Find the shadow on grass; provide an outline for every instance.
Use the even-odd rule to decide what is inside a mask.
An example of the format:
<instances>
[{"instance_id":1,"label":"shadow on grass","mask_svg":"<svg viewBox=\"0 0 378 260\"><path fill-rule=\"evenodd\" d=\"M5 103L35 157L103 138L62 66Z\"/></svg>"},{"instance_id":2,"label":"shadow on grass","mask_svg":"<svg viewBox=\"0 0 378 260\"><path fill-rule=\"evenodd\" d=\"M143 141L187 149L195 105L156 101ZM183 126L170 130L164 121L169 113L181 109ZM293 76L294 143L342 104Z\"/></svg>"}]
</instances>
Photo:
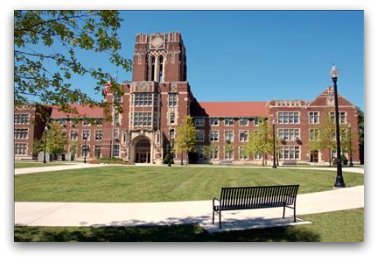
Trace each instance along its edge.
<instances>
[{"instance_id":1,"label":"shadow on grass","mask_svg":"<svg viewBox=\"0 0 378 260\"><path fill-rule=\"evenodd\" d=\"M71 241L86 242L316 242L320 241L320 236L317 234L304 228L294 227L281 227L261 229L252 229L240 231L233 231L214 233L209 233L197 224L186 224L182 225L158 226L116 227L36 227L16 226L14 236L15 242L67 242Z\"/></svg>"}]
</instances>

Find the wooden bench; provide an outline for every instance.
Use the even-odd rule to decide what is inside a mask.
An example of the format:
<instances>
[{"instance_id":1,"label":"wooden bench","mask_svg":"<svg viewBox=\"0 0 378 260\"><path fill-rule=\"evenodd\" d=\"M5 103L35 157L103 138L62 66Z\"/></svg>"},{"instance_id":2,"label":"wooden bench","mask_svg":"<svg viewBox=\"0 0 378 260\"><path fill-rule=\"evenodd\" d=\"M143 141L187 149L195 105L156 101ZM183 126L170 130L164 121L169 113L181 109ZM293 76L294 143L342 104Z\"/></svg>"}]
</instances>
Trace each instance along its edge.
<instances>
[{"instance_id":1,"label":"wooden bench","mask_svg":"<svg viewBox=\"0 0 378 260\"><path fill-rule=\"evenodd\" d=\"M220 199L213 198L213 209L212 222L214 225L214 216L216 212L219 216L219 228L221 228L221 211L239 210L250 209L266 208L283 207L283 218L285 218L285 207L292 208L294 211L294 223L296 220L296 199L299 185L281 185L279 186L266 186L244 187L222 187L221 190Z\"/></svg>"},{"instance_id":2,"label":"wooden bench","mask_svg":"<svg viewBox=\"0 0 378 260\"><path fill-rule=\"evenodd\" d=\"M231 160L222 160L220 163L220 165L232 165L233 161Z\"/></svg>"}]
</instances>

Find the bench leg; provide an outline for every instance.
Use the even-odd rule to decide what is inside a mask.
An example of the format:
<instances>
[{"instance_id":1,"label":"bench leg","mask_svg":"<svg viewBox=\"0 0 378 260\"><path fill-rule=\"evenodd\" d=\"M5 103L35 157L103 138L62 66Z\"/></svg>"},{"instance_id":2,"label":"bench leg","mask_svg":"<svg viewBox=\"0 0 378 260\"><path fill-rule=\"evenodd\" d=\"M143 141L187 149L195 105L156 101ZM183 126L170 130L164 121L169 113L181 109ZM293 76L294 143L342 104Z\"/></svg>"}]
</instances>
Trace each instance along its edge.
<instances>
[{"instance_id":1,"label":"bench leg","mask_svg":"<svg viewBox=\"0 0 378 260\"><path fill-rule=\"evenodd\" d=\"M221 211L219 211L218 215L219 213L219 227L221 230Z\"/></svg>"},{"instance_id":2,"label":"bench leg","mask_svg":"<svg viewBox=\"0 0 378 260\"><path fill-rule=\"evenodd\" d=\"M214 224L214 216L215 212L213 208L212 217L212 224Z\"/></svg>"},{"instance_id":3,"label":"bench leg","mask_svg":"<svg viewBox=\"0 0 378 260\"><path fill-rule=\"evenodd\" d=\"M285 218L285 208L287 207L283 206L283 218Z\"/></svg>"}]
</instances>

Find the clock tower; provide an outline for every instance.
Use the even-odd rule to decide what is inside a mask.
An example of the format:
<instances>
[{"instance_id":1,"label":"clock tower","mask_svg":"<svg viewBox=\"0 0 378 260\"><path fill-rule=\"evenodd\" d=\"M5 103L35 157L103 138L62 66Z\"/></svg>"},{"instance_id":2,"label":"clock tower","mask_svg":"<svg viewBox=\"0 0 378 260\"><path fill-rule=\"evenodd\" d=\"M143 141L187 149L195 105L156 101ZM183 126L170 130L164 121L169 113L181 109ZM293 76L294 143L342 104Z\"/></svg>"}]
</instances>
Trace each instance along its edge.
<instances>
[{"instance_id":1,"label":"clock tower","mask_svg":"<svg viewBox=\"0 0 378 260\"><path fill-rule=\"evenodd\" d=\"M187 80L186 53L183 41L180 33L176 32L166 34L160 33L149 34L151 35L143 34L137 34L133 62L133 81L143 81L166 82L174 82L185 81Z\"/></svg>"}]
</instances>

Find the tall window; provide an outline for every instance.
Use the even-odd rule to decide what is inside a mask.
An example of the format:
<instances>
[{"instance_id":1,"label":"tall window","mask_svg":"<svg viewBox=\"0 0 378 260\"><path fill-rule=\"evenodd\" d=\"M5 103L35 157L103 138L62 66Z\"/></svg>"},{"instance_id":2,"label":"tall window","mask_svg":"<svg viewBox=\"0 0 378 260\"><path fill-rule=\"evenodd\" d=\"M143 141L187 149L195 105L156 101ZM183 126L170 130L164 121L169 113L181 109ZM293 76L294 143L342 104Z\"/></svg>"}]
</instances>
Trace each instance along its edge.
<instances>
[{"instance_id":1,"label":"tall window","mask_svg":"<svg viewBox=\"0 0 378 260\"><path fill-rule=\"evenodd\" d=\"M210 119L210 125L213 126L218 126L219 124L219 118L215 117L210 117L209 121Z\"/></svg>"},{"instance_id":2,"label":"tall window","mask_svg":"<svg viewBox=\"0 0 378 260\"><path fill-rule=\"evenodd\" d=\"M248 142L248 131L243 131L239 132L239 138L240 142Z\"/></svg>"},{"instance_id":3,"label":"tall window","mask_svg":"<svg viewBox=\"0 0 378 260\"><path fill-rule=\"evenodd\" d=\"M210 151L210 159L218 159L219 157L219 149L216 145L216 147L212 147Z\"/></svg>"},{"instance_id":4,"label":"tall window","mask_svg":"<svg viewBox=\"0 0 378 260\"><path fill-rule=\"evenodd\" d=\"M82 135L82 140L86 140L84 139L89 140L90 138L90 130L83 130Z\"/></svg>"},{"instance_id":5,"label":"tall window","mask_svg":"<svg viewBox=\"0 0 378 260\"><path fill-rule=\"evenodd\" d=\"M225 131L225 141L228 142L233 142L234 140L234 135L233 131Z\"/></svg>"},{"instance_id":6,"label":"tall window","mask_svg":"<svg viewBox=\"0 0 378 260\"><path fill-rule=\"evenodd\" d=\"M282 159L287 160L292 159L296 160L300 159L300 146L279 146L279 159Z\"/></svg>"},{"instance_id":7,"label":"tall window","mask_svg":"<svg viewBox=\"0 0 378 260\"><path fill-rule=\"evenodd\" d=\"M118 144L114 144L113 147L112 156L115 157L119 157L119 145Z\"/></svg>"},{"instance_id":8,"label":"tall window","mask_svg":"<svg viewBox=\"0 0 378 260\"><path fill-rule=\"evenodd\" d=\"M215 142L219 141L219 132L217 131L210 131L209 134L209 139L211 142Z\"/></svg>"},{"instance_id":9,"label":"tall window","mask_svg":"<svg viewBox=\"0 0 378 260\"><path fill-rule=\"evenodd\" d=\"M152 122L151 113L145 112L135 112L133 115L133 126L151 126L152 124Z\"/></svg>"},{"instance_id":10,"label":"tall window","mask_svg":"<svg viewBox=\"0 0 378 260\"><path fill-rule=\"evenodd\" d=\"M27 128L25 129L14 129L14 135L15 139L27 139L28 135L28 130Z\"/></svg>"},{"instance_id":11,"label":"tall window","mask_svg":"<svg viewBox=\"0 0 378 260\"><path fill-rule=\"evenodd\" d=\"M230 150L225 150L225 159L231 160L232 158L233 160L233 150L229 149Z\"/></svg>"},{"instance_id":12,"label":"tall window","mask_svg":"<svg viewBox=\"0 0 378 260\"><path fill-rule=\"evenodd\" d=\"M152 106L152 102L153 98L152 93L134 93L134 106L141 107Z\"/></svg>"},{"instance_id":13,"label":"tall window","mask_svg":"<svg viewBox=\"0 0 378 260\"><path fill-rule=\"evenodd\" d=\"M299 124L300 120L300 117L299 112L278 112L278 123L281 124Z\"/></svg>"},{"instance_id":14,"label":"tall window","mask_svg":"<svg viewBox=\"0 0 378 260\"><path fill-rule=\"evenodd\" d=\"M346 122L346 112L339 112L339 123L341 124L345 124ZM331 112L329 113L331 121L335 123L336 122L335 119L335 112Z\"/></svg>"},{"instance_id":15,"label":"tall window","mask_svg":"<svg viewBox=\"0 0 378 260\"><path fill-rule=\"evenodd\" d=\"M248 118L240 118L239 121L239 125L242 126L248 126L249 122Z\"/></svg>"},{"instance_id":16,"label":"tall window","mask_svg":"<svg viewBox=\"0 0 378 260\"><path fill-rule=\"evenodd\" d=\"M102 130L96 130L95 136L95 140L97 141L101 141L102 139Z\"/></svg>"},{"instance_id":17,"label":"tall window","mask_svg":"<svg viewBox=\"0 0 378 260\"><path fill-rule=\"evenodd\" d=\"M278 128L278 137L282 140L284 140L295 141L295 140L300 138L300 129L296 128L283 128L285 129L280 128L279 130Z\"/></svg>"},{"instance_id":18,"label":"tall window","mask_svg":"<svg viewBox=\"0 0 378 260\"><path fill-rule=\"evenodd\" d=\"M204 118L195 118L194 121L195 126L204 126Z\"/></svg>"},{"instance_id":19,"label":"tall window","mask_svg":"<svg viewBox=\"0 0 378 260\"><path fill-rule=\"evenodd\" d=\"M71 141L78 140L78 131L76 130L71 130L70 133L70 139Z\"/></svg>"},{"instance_id":20,"label":"tall window","mask_svg":"<svg viewBox=\"0 0 378 260\"><path fill-rule=\"evenodd\" d=\"M196 141L199 142L204 142L204 130L196 130Z\"/></svg>"},{"instance_id":21,"label":"tall window","mask_svg":"<svg viewBox=\"0 0 378 260\"><path fill-rule=\"evenodd\" d=\"M27 144L25 143L15 143L14 151L15 155L26 155L27 153L26 154L27 148Z\"/></svg>"},{"instance_id":22,"label":"tall window","mask_svg":"<svg viewBox=\"0 0 378 260\"><path fill-rule=\"evenodd\" d=\"M14 117L14 123L17 124L25 124L29 123L29 114L15 114Z\"/></svg>"},{"instance_id":23,"label":"tall window","mask_svg":"<svg viewBox=\"0 0 378 260\"><path fill-rule=\"evenodd\" d=\"M100 158L101 154L101 146L99 145L95 145L95 151L94 149L95 156L96 158Z\"/></svg>"},{"instance_id":24,"label":"tall window","mask_svg":"<svg viewBox=\"0 0 378 260\"><path fill-rule=\"evenodd\" d=\"M244 146L239 146L239 159L242 160L248 159L248 155Z\"/></svg>"},{"instance_id":25,"label":"tall window","mask_svg":"<svg viewBox=\"0 0 378 260\"><path fill-rule=\"evenodd\" d=\"M177 107L177 95L179 94L175 93L169 93L169 107Z\"/></svg>"},{"instance_id":26,"label":"tall window","mask_svg":"<svg viewBox=\"0 0 378 260\"><path fill-rule=\"evenodd\" d=\"M317 112L309 112L309 124L319 124L319 113Z\"/></svg>"},{"instance_id":27,"label":"tall window","mask_svg":"<svg viewBox=\"0 0 378 260\"><path fill-rule=\"evenodd\" d=\"M309 132L309 140L311 141L315 141L319 139L319 131L321 130L317 129L310 129Z\"/></svg>"},{"instance_id":28,"label":"tall window","mask_svg":"<svg viewBox=\"0 0 378 260\"><path fill-rule=\"evenodd\" d=\"M234 119L232 118L224 118L224 125L227 126L233 126L234 124Z\"/></svg>"},{"instance_id":29,"label":"tall window","mask_svg":"<svg viewBox=\"0 0 378 260\"><path fill-rule=\"evenodd\" d=\"M159 56L159 82L163 82L164 81L164 77L162 76L164 76L163 71L163 60L164 62L163 56Z\"/></svg>"},{"instance_id":30,"label":"tall window","mask_svg":"<svg viewBox=\"0 0 378 260\"><path fill-rule=\"evenodd\" d=\"M176 113L172 112L170 114L170 124L174 124L175 122L175 114Z\"/></svg>"}]
</instances>

